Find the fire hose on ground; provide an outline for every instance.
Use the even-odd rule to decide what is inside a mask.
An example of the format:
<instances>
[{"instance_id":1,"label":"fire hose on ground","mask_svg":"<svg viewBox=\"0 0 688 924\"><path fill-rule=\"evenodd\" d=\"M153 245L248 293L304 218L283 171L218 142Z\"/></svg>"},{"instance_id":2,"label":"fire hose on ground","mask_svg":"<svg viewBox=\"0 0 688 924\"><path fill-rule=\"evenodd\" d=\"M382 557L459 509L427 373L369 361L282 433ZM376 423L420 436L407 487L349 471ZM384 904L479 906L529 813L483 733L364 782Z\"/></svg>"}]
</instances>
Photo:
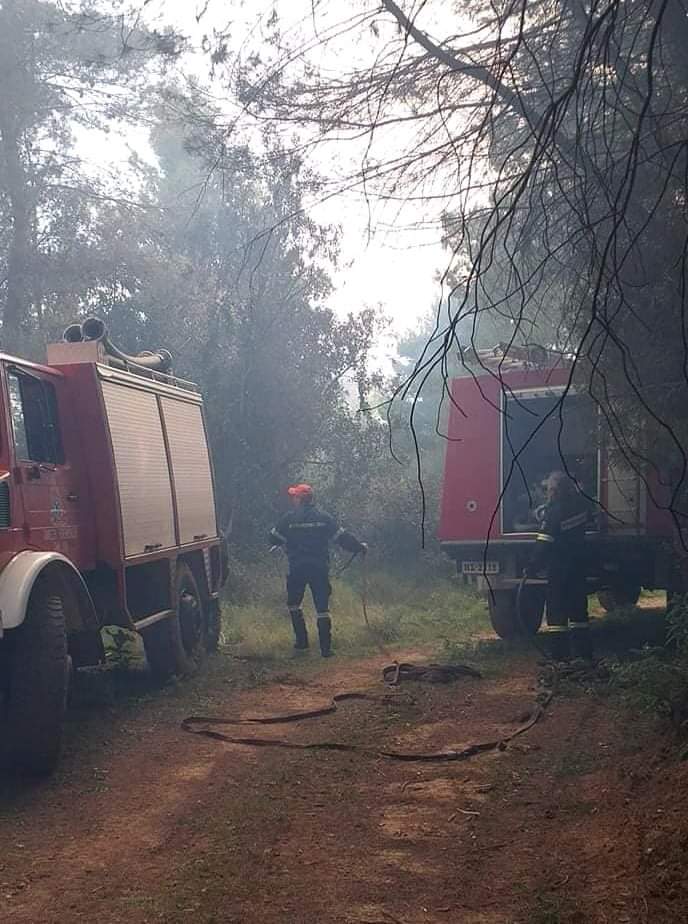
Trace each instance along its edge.
<instances>
[{"instance_id":1,"label":"fire hose on ground","mask_svg":"<svg viewBox=\"0 0 688 924\"><path fill-rule=\"evenodd\" d=\"M408 752L367 747L348 743L327 741L308 743L293 742L282 739L229 735L217 730L220 726L258 726L281 725L331 715L337 711L339 702L366 701L398 707L403 701L396 696L382 697L360 692L345 692L334 695L329 704L314 709L265 717L205 716L189 716L182 721L181 727L185 732L229 744L257 747L273 747L294 750L317 750L355 753L370 757L406 762L454 762L467 760L476 755L490 751L506 749L511 741L527 732L542 718L555 693L552 688L542 700L537 702L528 720L508 735L469 745L461 749L432 752ZM467 665L432 665L422 666L394 663L384 668L383 677L395 679L389 685L396 685L403 679L423 680L434 674L435 683L439 679L454 680L461 676L480 679L480 673ZM414 700L408 699L405 704L412 705Z\"/></svg>"},{"instance_id":2,"label":"fire hose on ground","mask_svg":"<svg viewBox=\"0 0 688 924\"><path fill-rule=\"evenodd\" d=\"M378 696L361 692L344 692L335 694L327 705L312 709L264 717L208 716L188 716L181 723L182 730L190 734L229 744L253 747L270 747L301 751L315 750L354 753L369 757L405 762L454 762L467 760L479 754L497 750L506 750L510 742L526 733L540 721L555 695L556 683L544 696L536 701L528 719L511 733L485 741L470 744L459 750L448 750L429 752L409 752L368 747L344 742L325 741L308 743L294 742L276 738L230 735L217 729L223 727L284 725L322 717L336 713L341 702L363 701L386 705L413 705L415 701L408 697L405 702L397 696ZM439 664L417 665L395 661L383 668L383 680L390 687L396 687L403 681L451 682L463 677L480 680L482 676L476 669L464 664ZM370 632L375 635L368 617L367 598L367 575L364 562L361 597L364 620ZM527 581L525 574L517 592L517 617L520 621L520 596ZM358 552L336 572L337 576L349 567L357 557ZM383 653L385 648L376 640Z\"/></svg>"}]
</instances>

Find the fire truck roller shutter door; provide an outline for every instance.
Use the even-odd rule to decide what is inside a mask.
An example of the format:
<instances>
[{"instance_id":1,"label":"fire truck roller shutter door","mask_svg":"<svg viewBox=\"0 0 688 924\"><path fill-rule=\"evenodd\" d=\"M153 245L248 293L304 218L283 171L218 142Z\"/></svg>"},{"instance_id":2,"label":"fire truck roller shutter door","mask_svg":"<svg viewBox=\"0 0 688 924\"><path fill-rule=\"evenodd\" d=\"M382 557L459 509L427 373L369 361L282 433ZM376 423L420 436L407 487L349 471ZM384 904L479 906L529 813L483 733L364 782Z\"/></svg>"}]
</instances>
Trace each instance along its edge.
<instances>
[{"instance_id":1,"label":"fire truck roller shutter door","mask_svg":"<svg viewBox=\"0 0 688 924\"><path fill-rule=\"evenodd\" d=\"M193 403L166 398L161 401L167 435L177 506L180 545L217 537L217 529L211 468L201 406Z\"/></svg>"},{"instance_id":2,"label":"fire truck roller shutter door","mask_svg":"<svg viewBox=\"0 0 688 924\"><path fill-rule=\"evenodd\" d=\"M144 390L104 381L102 387L115 461L119 491L125 558L176 545L171 483L161 419L156 394Z\"/></svg>"}]
</instances>

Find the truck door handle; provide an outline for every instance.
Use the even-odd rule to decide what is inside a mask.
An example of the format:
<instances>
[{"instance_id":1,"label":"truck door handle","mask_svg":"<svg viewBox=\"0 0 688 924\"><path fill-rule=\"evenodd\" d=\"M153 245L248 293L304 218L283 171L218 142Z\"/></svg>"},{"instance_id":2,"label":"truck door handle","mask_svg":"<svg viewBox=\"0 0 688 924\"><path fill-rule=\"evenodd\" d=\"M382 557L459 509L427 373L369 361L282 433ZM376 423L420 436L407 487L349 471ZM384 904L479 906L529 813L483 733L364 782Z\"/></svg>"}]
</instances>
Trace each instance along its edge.
<instances>
[{"instance_id":1,"label":"truck door handle","mask_svg":"<svg viewBox=\"0 0 688 924\"><path fill-rule=\"evenodd\" d=\"M73 492L72 492L68 494L66 499L70 502L77 502L79 499L79 495Z\"/></svg>"}]
</instances>

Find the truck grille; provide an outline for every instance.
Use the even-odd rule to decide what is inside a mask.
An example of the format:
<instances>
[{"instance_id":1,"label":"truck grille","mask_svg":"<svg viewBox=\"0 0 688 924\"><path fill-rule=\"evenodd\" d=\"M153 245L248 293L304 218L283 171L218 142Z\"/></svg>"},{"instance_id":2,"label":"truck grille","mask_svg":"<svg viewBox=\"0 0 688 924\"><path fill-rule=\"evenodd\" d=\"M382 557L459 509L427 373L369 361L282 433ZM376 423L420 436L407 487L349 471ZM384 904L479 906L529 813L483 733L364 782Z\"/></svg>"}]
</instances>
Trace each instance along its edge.
<instances>
[{"instance_id":1,"label":"truck grille","mask_svg":"<svg viewBox=\"0 0 688 924\"><path fill-rule=\"evenodd\" d=\"M6 480L0 482L0 528L6 528L10 526L10 494L8 481Z\"/></svg>"}]
</instances>

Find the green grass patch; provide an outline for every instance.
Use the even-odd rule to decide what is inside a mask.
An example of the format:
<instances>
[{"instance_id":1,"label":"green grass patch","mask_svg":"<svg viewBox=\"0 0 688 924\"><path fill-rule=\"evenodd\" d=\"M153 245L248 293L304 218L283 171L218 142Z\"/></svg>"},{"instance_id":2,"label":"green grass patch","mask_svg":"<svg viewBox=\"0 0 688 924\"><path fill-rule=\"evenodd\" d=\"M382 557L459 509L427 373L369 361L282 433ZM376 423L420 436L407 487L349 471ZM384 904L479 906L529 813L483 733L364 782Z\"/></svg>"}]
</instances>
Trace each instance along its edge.
<instances>
[{"instance_id":1,"label":"green grass patch","mask_svg":"<svg viewBox=\"0 0 688 924\"><path fill-rule=\"evenodd\" d=\"M432 646L450 653L455 646L464 645L489 624L485 600L461 588L449 577L373 572L366 581L355 563L347 574L332 581L334 593L331 602L334 645L339 655L361 656L378 650L381 644L386 648L419 647ZM223 645L242 658L280 661L292 655L292 627L285 603L283 576L264 572L255 600L238 603L227 602L223 608ZM311 602L307 597L304 607L312 645L317 645L315 614ZM365 588L369 628L364 619L362 597Z\"/></svg>"}]
</instances>

